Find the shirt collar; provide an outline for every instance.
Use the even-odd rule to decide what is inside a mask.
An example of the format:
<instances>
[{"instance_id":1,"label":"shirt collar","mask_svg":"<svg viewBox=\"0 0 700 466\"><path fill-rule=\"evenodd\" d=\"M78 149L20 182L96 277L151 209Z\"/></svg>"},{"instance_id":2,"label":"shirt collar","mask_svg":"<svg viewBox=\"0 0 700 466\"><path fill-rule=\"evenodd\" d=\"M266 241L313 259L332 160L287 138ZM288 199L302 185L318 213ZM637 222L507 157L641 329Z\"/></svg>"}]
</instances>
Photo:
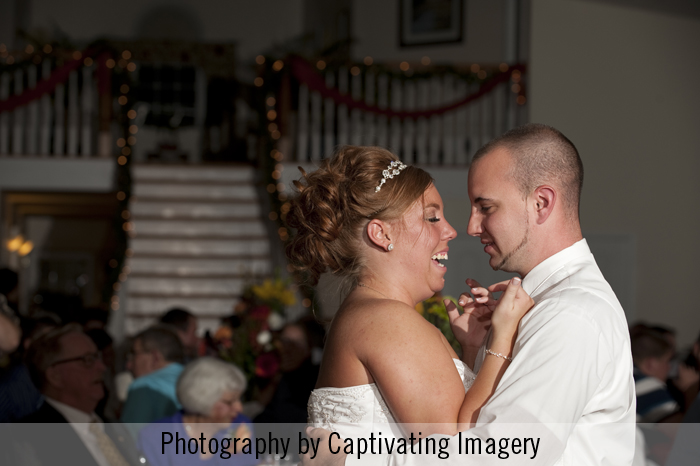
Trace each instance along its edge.
<instances>
[{"instance_id":1,"label":"shirt collar","mask_svg":"<svg viewBox=\"0 0 700 466\"><path fill-rule=\"evenodd\" d=\"M46 401L61 414L65 417L68 422L72 424L89 423L94 421L97 417L93 412L89 414L54 399L46 397Z\"/></svg>"},{"instance_id":2,"label":"shirt collar","mask_svg":"<svg viewBox=\"0 0 700 466\"><path fill-rule=\"evenodd\" d=\"M542 284L554 273L566 264L572 260L582 256L592 254L585 239L579 241L546 259L533 268L524 278L522 284L523 289L531 296L535 293Z\"/></svg>"}]
</instances>

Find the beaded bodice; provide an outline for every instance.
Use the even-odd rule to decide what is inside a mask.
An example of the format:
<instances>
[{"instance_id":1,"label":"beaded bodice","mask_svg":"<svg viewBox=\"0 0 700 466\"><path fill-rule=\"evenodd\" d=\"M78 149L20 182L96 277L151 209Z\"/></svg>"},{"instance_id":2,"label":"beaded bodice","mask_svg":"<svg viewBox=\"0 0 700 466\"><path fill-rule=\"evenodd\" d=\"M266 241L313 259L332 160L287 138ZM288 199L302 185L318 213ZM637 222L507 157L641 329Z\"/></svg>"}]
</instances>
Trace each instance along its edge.
<instances>
[{"instance_id":1,"label":"beaded bodice","mask_svg":"<svg viewBox=\"0 0 700 466\"><path fill-rule=\"evenodd\" d=\"M371 384L340 388L325 388L315 389L309 398L308 407L309 424L315 427L320 427L340 433L343 438L351 438L367 437L370 432L382 432L382 436L402 436L398 426L376 384ZM476 376L463 362L457 359L453 359L466 391L471 387Z\"/></svg>"}]
</instances>

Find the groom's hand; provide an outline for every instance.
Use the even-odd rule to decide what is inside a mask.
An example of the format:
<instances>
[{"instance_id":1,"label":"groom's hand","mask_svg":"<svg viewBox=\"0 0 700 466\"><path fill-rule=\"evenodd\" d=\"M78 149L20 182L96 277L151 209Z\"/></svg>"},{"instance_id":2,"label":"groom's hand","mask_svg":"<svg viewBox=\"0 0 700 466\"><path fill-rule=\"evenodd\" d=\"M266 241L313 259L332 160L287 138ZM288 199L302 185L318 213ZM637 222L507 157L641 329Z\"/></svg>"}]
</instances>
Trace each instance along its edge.
<instances>
[{"instance_id":1,"label":"groom's hand","mask_svg":"<svg viewBox=\"0 0 700 466\"><path fill-rule=\"evenodd\" d=\"M497 302L489 290L483 287L475 280L467 278L466 282L471 292L465 292L460 295L458 302L464 309L464 313L460 315L458 307L448 299L444 301L448 314L453 334L462 347L464 360L469 366L473 367L476 354L481 346L491 325L491 316Z\"/></svg>"},{"instance_id":2,"label":"groom's hand","mask_svg":"<svg viewBox=\"0 0 700 466\"><path fill-rule=\"evenodd\" d=\"M303 466L344 466L347 455L343 452L343 442L338 436L334 436L330 444L329 440L331 432L322 428L318 428L306 427L306 436L313 442L317 444L318 449L313 458L314 453L313 451L300 455ZM331 453L331 447L333 451L339 453Z\"/></svg>"}]
</instances>

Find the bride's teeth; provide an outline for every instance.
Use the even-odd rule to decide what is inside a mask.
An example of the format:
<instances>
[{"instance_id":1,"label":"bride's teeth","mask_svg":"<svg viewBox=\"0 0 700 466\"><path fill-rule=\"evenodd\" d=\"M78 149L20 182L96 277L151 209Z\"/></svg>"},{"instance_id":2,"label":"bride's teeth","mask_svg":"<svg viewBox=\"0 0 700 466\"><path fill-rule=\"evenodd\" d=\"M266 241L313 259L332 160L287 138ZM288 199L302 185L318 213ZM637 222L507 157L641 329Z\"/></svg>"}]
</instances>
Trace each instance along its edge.
<instances>
[{"instance_id":1,"label":"bride's teeth","mask_svg":"<svg viewBox=\"0 0 700 466\"><path fill-rule=\"evenodd\" d=\"M447 260L448 258L448 257L447 253L443 254L436 254L431 257L434 260Z\"/></svg>"}]
</instances>

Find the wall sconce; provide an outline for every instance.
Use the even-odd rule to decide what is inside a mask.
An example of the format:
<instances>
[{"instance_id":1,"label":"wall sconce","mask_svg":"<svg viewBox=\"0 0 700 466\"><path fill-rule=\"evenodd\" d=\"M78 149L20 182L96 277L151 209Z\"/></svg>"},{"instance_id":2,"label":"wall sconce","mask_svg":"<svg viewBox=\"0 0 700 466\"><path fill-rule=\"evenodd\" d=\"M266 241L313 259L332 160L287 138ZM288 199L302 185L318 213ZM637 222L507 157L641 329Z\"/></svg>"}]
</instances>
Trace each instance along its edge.
<instances>
[{"instance_id":1,"label":"wall sconce","mask_svg":"<svg viewBox=\"0 0 700 466\"><path fill-rule=\"evenodd\" d=\"M7 242L7 249L11 252L17 252L19 256L26 256L32 251L34 246L32 241L27 240L25 241L22 235L18 235Z\"/></svg>"}]
</instances>

